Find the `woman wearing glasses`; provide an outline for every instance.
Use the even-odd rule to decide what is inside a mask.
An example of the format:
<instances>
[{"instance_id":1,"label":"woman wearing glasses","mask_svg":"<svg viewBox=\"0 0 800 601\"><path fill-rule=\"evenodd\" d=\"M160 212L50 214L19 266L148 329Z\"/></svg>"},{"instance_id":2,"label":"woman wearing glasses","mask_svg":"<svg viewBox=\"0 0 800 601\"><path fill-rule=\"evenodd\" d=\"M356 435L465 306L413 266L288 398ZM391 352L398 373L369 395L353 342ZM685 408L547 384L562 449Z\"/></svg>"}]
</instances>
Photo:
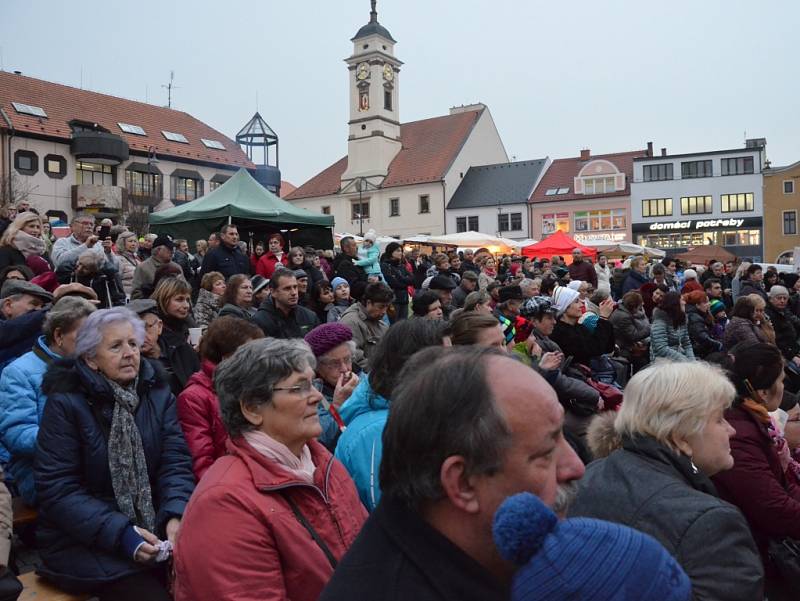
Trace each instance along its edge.
<instances>
[{"instance_id":1,"label":"woman wearing glasses","mask_svg":"<svg viewBox=\"0 0 800 601\"><path fill-rule=\"evenodd\" d=\"M248 342L218 366L213 380L220 402L222 420L229 435L228 455L217 460L203 477L186 510L175 552L175 601L232 601L261 598L309 601L317 599L337 564L354 540L367 516L354 486L343 466L315 439L322 433L317 410L322 396L314 385L316 359L307 344L300 340L265 339Z\"/></svg>"}]
</instances>

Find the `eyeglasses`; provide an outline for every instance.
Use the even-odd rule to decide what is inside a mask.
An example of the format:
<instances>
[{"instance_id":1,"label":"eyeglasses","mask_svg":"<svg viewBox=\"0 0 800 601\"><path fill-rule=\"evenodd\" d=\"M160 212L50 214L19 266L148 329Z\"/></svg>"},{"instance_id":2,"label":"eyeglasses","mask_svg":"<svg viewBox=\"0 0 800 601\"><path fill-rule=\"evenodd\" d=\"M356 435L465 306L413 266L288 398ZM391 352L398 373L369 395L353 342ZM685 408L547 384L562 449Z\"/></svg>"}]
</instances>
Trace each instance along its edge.
<instances>
[{"instance_id":1,"label":"eyeglasses","mask_svg":"<svg viewBox=\"0 0 800 601\"><path fill-rule=\"evenodd\" d=\"M352 356L348 356L340 359L330 358L322 358L317 361L319 365L328 367L339 366L347 367L352 365Z\"/></svg>"},{"instance_id":2,"label":"eyeglasses","mask_svg":"<svg viewBox=\"0 0 800 601\"><path fill-rule=\"evenodd\" d=\"M318 378L313 380L304 380L299 384L289 387L273 387L271 391L285 391L291 394L306 397L310 394L312 390L320 391L322 387L322 382Z\"/></svg>"}]
</instances>

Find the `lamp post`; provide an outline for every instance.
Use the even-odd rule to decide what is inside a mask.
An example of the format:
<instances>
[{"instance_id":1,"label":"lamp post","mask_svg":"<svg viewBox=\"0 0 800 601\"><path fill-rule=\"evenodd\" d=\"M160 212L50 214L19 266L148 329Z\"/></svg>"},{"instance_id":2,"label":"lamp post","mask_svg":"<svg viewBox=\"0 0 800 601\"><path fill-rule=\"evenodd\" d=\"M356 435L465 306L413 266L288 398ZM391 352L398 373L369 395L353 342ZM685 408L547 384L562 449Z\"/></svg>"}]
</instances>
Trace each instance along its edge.
<instances>
[{"instance_id":1,"label":"lamp post","mask_svg":"<svg viewBox=\"0 0 800 601\"><path fill-rule=\"evenodd\" d=\"M357 189L359 193L359 236L363 237L363 184L363 177L358 179L356 183Z\"/></svg>"}]
</instances>

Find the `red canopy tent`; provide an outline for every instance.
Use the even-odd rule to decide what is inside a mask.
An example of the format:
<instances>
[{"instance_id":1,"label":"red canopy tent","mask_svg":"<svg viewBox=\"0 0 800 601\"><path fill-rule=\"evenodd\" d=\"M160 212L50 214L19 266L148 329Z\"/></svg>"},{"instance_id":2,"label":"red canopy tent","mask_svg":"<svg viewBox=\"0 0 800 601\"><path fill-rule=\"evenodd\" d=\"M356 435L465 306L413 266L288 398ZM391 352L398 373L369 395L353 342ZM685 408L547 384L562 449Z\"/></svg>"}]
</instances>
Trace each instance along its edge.
<instances>
[{"instance_id":1,"label":"red canopy tent","mask_svg":"<svg viewBox=\"0 0 800 601\"><path fill-rule=\"evenodd\" d=\"M537 243L524 247L521 251L522 255L530 257L549 258L554 255L559 255L564 256L566 262L571 264L571 252L576 248L580 248L585 256L592 259L596 257L597 253L596 249L582 245L558 229L555 233Z\"/></svg>"}]
</instances>

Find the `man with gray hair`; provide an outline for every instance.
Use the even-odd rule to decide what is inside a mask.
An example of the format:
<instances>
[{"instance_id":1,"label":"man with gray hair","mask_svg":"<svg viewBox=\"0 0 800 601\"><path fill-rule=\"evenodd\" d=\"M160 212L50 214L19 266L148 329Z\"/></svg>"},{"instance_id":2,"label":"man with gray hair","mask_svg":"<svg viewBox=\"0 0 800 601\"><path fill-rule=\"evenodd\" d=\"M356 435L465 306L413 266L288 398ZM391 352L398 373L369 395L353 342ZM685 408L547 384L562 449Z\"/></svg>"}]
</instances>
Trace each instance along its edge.
<instances>
[{"instance_id":1,"label":"man with gray hair","mask_svg":"<svg viewBox=\"0 0 800 601\"><path fill-rule=\"evenodd\" d=\"M94 233L95 216L88 213L77 213L70 222L71 236L60 238L54 243L51 253L51 257L56 268L63 262L74 264L82 253L89 250L103 257L105 250L102 244L98 244L99 239Z\"/></svg>"},{"instance_id":2,"label":"man with gray hair","mask_svg":"<svg viewBox=\"0 0 800 601\"><path fill-rule=\"evenodd\" d=\"M175 246L173 241L169 236L163 235L156 238L153 244L150 258L139 264L136 268L134 274L131 292L131 299L148 298L152 292L156 271L163 266L169 264L180 270L180 266L172 260Z\"/></svg>"},{"instance_id":3,"label":"man with gray hair","mask_svg":"<svg viewBox=\"0 0 800 601\"><path fill-rule=\"evenodd\" d=\"M451 304L455 308L463 308L467 295L477 289L478 285L478 274L471 270L467 270L462 273L460 283L452 292Z\"/></svg>"},{"instance_id":4,"label":"man with gray hair","mask_svg":"<svg viewBox=\"0 0 800 601\"><path fill-rule=\"evenodd\" d=\"M501 558L492 540L492 519L497 508L506 497L522 491L532 492L562 515L566 509L566 491L584 474L584 466L562 436L563 410L553 390L535 371L490 347L429 348L415 355L401 372L383 435L383 454L380 472L382 499L319 599L325 601L385 598L387 583L391 583L393 599L507 600L514 567ZM489 373L503 373L503 378L490 378Z\"/></svg>"}]
</instances>

